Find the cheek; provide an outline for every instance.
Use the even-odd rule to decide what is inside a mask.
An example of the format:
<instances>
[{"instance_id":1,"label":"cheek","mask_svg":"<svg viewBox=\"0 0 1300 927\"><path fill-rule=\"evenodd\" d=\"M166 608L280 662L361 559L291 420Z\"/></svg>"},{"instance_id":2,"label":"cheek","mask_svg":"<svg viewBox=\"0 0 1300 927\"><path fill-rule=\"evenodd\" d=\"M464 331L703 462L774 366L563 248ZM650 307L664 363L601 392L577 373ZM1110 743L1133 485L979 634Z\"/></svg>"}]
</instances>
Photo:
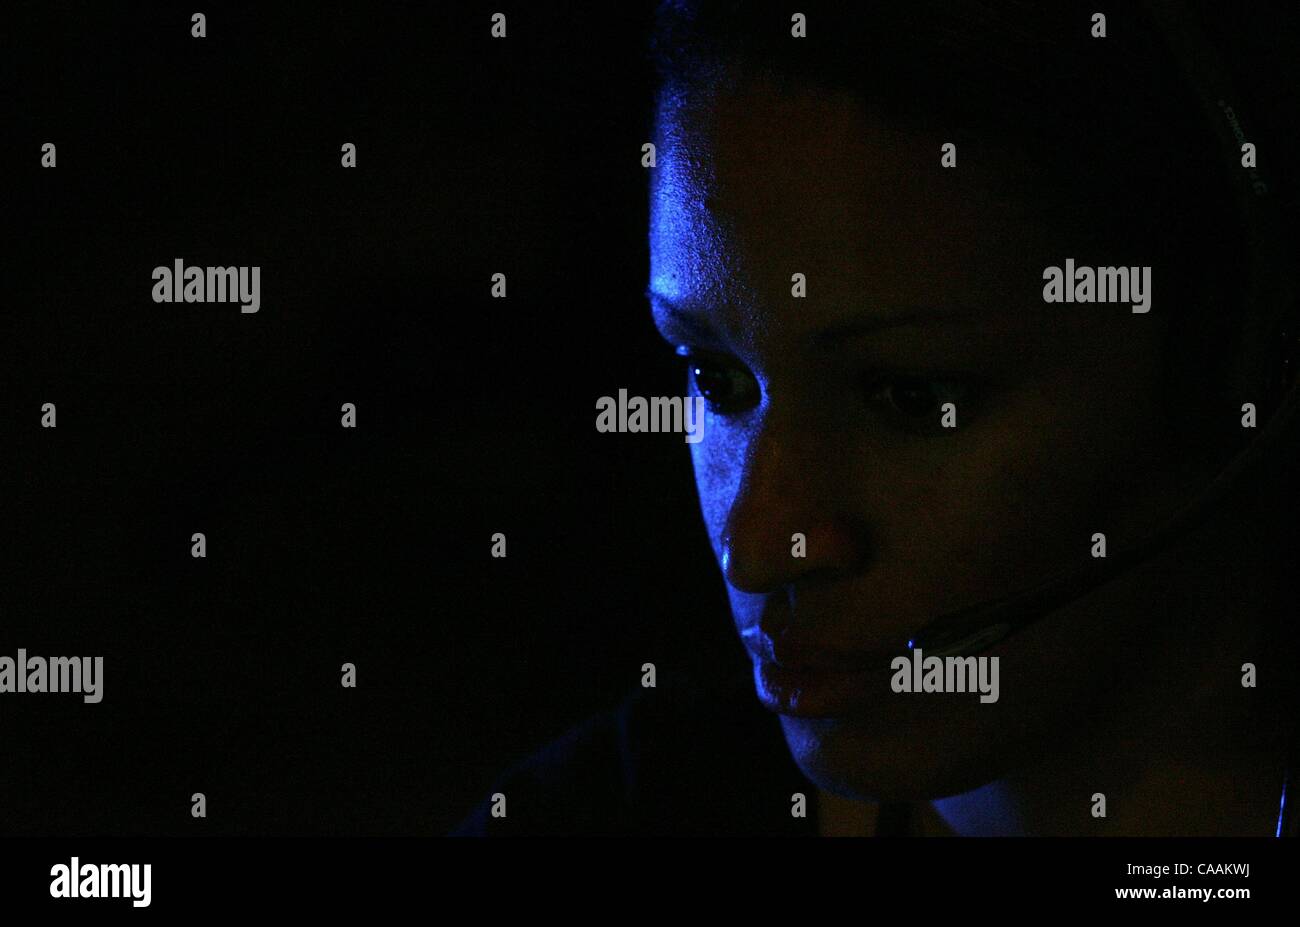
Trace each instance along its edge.
<instances>
[{"instance_id":1,"label":"cheek","mask_svg":"<svg viewBox=\"0 0 1300 927\"><path fill-rule=\"evenodd\" d=\"M1127 533L1130 518L1127 491L1141 482L1158 455L1154 437L1160 430L1156 410L1129 397L1150 395L1147 387L1126 388L1112 379L1069 376L1023 391L955 440L940 462L918 467L881 466L878 488L872 492L872 520L886 552L905 555L877 565L879 570L897 569L896 577L909 596L941 598L943 607L959 607L967 601L1027 583L1089 555L1093 532L1105 532L1111 545Z\"/></svg>"}]
</instances>

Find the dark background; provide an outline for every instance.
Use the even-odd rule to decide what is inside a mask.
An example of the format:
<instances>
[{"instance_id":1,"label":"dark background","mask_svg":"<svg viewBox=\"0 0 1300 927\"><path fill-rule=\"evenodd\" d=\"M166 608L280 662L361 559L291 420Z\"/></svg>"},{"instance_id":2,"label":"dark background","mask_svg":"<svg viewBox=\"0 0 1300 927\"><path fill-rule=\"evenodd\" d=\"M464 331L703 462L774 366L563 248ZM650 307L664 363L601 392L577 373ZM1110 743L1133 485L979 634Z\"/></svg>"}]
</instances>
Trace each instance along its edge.
<instances>
[{"instance_id":1,"label":"dark background","mask_svg":"<svg viewBox=\"0 0 1300 927\"><path fill-rule=\"evenodd\" d=\"M496 776L545 741L639 687L642 662L656 662L661 685L721 651L742 665L697 509L686 446L679 435L598 435L593 424L599 395L682 393L679 365L653 331L645 303L647 174L639 162L651 119L650 4L521 4L508 9L508 38L490 39L490 16L501 4L329 3L282 11L265 4L30 4L7 7L4 27L6 244L3 367L4 578L0 595L0 655L104 656L103 703L54 694L0 697L0 832L29 834L444 833L481 799ZM261 312L244 316L235 304L154 304L151 270L179 258L189 265L261 265ZM490 276L508 274L508 299L490 299ZM358 428L340 428L341 403L357 404ZM57 429L40 428L41 403L57 404ZM507 534L508 558L490 558L490 536ZM191 793L206 793L208 818L191 818ZM207 534L208 559L190 557L194 531ZM357 664L357 689L340 687L342 663ZM40 168L40 146L56 143L58 167ZM342 143L357 144L357 168L340 167ZM190 37L193 11L207 15L207 38Z\"/></svg>"}]
</instances>

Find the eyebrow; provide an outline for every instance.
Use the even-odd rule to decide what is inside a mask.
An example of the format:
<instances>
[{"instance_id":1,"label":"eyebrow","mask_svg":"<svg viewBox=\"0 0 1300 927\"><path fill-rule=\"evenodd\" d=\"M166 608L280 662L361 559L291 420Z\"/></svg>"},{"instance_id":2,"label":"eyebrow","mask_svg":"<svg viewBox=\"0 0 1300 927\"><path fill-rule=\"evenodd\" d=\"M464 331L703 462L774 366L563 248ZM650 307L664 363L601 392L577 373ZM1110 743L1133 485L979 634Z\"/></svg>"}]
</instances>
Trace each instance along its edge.
<instances>
[{"instance_id":1,"label":"eyebrow","mask_svg":"<svg viewBox=\"0 0 1300 927\"><path fill-rule=\"evenodd\" d=\"M812 334L810 339L816 344L826 345L867 336L896 327L971 324L980 320L981 315L969 309L932 307L911 307L889 312L874 311L853 317L841 323L824 328ZM685 334L706 338L717 338L718 334L700 313L650 289L644 295L651 302L656 314L665 317L665 321Z\"/></svg>"}]
</instances>

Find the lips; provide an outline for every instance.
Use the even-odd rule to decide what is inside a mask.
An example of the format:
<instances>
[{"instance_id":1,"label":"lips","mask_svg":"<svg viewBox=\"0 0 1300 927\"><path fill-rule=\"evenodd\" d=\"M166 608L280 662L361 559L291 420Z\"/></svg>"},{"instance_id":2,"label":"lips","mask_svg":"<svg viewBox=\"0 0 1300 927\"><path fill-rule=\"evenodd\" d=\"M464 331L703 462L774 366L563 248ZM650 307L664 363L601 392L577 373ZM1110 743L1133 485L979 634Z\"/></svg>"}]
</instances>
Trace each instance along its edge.
<instances>
[{"instance_id":1,"label":"lips","mask_svg":"<svg viewBox=\"0 0 1300 927\"><path fill-rule=\"evenodd\" d=\"M741 637L754 662L754 682L759 701L771 711L795 717L835 717L862 711L890 691L891 661L898 653L854 654L811 645L786 634L774 639L757 627L742 629Z\"/></svg>"},{"instance_id":2,"label":"lips","mask_svg":"<svg viewBox=\"0 0 1300 927\"><path fill-rule=\"evenodd\" d=\"M831 671L806 668L790 669L757 660L754 665L755 688L760 702L771 711L792 717L821 718L841 717L862 712L888 692L892 672L886 663L884 669L874 668L851 671Z\"/></svg>"}]
</instances>

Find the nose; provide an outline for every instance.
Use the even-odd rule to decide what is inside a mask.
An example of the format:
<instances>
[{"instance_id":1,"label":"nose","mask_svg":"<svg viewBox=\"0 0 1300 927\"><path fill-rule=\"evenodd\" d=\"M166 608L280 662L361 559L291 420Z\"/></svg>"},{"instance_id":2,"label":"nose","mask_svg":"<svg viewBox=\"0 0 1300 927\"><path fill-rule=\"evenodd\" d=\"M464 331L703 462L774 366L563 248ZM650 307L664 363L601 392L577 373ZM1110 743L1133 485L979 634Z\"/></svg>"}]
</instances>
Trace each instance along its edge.
<instances>
[{"instance_id":1,"label":"nose","mask_svg":"<svg viewBox=\"0 0 1300 927\"><path fill-rule=\"evenodd\" d=\"M814 429L768 414L758 423L739 464L742 469L727 514L720 545L722 573L729 584L742 592L765 593L813 580L834 578L859 570L867 555L867 531L844 504L850 502L841 495L849 483L836 475L844 455L842 437L818 434ZM795 535L804 536L803 550L799 549Z\"/></svg>"}]
</instances>

